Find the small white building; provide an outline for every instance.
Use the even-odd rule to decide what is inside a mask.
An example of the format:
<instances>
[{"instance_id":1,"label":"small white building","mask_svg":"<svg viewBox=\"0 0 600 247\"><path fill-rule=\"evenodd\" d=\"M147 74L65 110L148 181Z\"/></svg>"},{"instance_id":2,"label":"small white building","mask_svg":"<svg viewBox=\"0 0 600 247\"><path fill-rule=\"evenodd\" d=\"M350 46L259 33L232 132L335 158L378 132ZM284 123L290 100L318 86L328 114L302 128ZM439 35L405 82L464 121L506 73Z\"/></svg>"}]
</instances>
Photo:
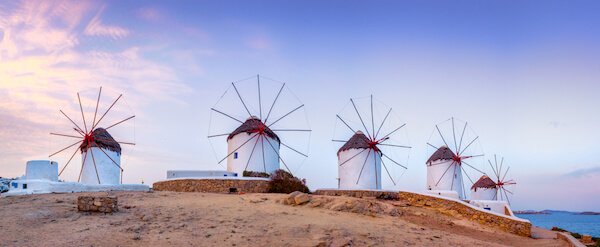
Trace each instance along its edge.
<instances>
[{"instance_id":1,"label":"small white building","mask_svg":"<svg viewBox=\"0 0 600 247\"><path fill-rule=\"evenodd\" d=\"M280 168L279 158L280 140L276 134L257 117L252 116L236 129L230 133L227 139L228 147L228 154L232 154L227 157L227 171L237 173L240 177L246 171L250 171L272 173Z\"/></svg>"},{"instance_id":2,"label":"small white building","mask_svg":"<svg viewBox=\"0 0 600 247\"><path fill-rule=\"evenodd\" d=\"M81 175L81 183L86 184L100 184L113 185L121 183L121 171L120 167L121 147L105 129L101 128L97 128L92 133L92 138L91 145L87 146L87 142L83 142L80 148L82 155L82 159L83 163Z\"/></svg>"},{"instance_id":3,"label":"small white building","mask_svg":"<svg viewBox=\"0 0 600 247\"><path fill-rule=\"evenodd\" d=\"M5 196L12 196L32 194L59 193L88 192L99 191L149 191L149 186L141 184L85 184L77 182L68 182L58 181L58 165L55 161L41 160L35 160L33 161L28 161L26 167L26 174L20 178L11 181L9 185L9 191L0 195Z\"/></svg>"},{"instance_id":4,"label":"small white building","mask_svg":"<svg viewBox=\"0 0 600 247\"><path fill-rule=\"evenodd\" d=\"M429 190L431 194L436 194L451 197L457 197L464 200L463 196L462 173L460 163L456 161L457 156L455 155L453 151L446 146L442 146L432 154L426 163L427 167L427 190Z\"/></svg>"},{"instance_id":5,"label":"small white building","mask_svg":"<svg viewBox=\"0 0 600 247\"><path fill-rule=\"evenodd\" d=\"M357 131L338 151L338 163L339 189L354 189L379 190L382 188L381 181L381 154L377 148L369 145L370 141L366 135L361 131Z\"/></svg>"},{"instance_id":6,"label":"small white building","mask_svg":"<svg viewBox=\"0 0 600 247\"><path fill-rule=\"evenodd\" d=\"M471 190L471 199L474 200L496 200L497 198L497 184L491 179L488 176L484 175L472 185Z\"/></svg>"}]
</instances>

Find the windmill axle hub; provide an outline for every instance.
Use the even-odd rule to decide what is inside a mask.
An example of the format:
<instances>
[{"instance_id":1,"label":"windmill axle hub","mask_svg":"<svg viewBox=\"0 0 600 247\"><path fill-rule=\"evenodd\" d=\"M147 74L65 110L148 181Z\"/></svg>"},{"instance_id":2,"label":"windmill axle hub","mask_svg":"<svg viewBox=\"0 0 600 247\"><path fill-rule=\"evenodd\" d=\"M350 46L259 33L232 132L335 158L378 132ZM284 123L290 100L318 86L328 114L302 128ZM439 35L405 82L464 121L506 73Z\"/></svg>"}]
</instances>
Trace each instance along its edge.
<instances>
[{"instance_id":1,"label":"windmill axle hub","mask_svg":"<svg viewBox=\"0 0 600 247\"><path fill-rule=\"evenodd\" d=\"M85 135L84 138L84 142L88 144L92 143L93 141L94 143L94 136L90 131L90 133Z\"/></svg>"},{"instance_id":2,"label":"windmill axle hub","mask_svg":"<svg viewBox=\"0 0 600 247\"><path fill-rule=\"evenodd\" d=\"M453 157L453 161L454 161L459 164L461 164L462 157L456 155Z\"/></svg>"}]
</instances>

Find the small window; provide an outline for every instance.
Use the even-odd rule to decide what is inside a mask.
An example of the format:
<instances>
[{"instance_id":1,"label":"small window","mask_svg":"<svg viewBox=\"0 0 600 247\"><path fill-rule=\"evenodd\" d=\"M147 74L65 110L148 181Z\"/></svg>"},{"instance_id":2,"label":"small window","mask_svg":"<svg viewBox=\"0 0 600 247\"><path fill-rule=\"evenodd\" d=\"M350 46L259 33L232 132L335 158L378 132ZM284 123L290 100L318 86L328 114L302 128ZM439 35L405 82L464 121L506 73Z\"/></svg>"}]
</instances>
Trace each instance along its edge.
<instances>
[{"instance_id":1,"label":"small window","mask_svg":"<svg viewBox=\"0 0 600 247\"><path fill-rule=\"evenodd\" d=\"M484 207L484 209L488 210L492 210L491 209L490 207Z\"/></svg>"},{"instance_id":2,"label":"small window","mask_svg":"<svg viewBox=\"0 0 600 247\"><path fill-rule=\"evenodd\" d=\"M18 183L14 182L12 184L13 189L14 188L18 188Z\"/></svg>"},{"instance_id":3,"label":"small window","mask_svg":"<svg viewBox=\"0 0 600 247\"><path fill-rule=\"evenodd\" d=\"M22 184L23 189L27 189L27 184Z\"/></svg>"},{"instance_id":4,"label":"small window","mask_svg":"<svg viewBox=\"0 0 600 247\"><path fill-rule=\"evenodd\" d=\"M238 152L235 152L234 155L234 159L238 159Z\"/></svg>"}]
</instances>

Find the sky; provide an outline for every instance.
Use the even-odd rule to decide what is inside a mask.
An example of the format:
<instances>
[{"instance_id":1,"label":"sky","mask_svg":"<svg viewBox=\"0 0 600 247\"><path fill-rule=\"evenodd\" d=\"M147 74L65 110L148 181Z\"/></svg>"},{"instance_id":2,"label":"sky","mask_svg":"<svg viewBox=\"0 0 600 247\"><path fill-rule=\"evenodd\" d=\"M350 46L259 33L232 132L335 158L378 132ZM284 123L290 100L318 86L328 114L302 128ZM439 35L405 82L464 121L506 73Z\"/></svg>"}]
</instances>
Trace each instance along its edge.
<instances>
[{"instance_id":1,"label":"sky","mask_svg":"<svg viewBox=\"0 0 600 247\"><path fill-rule=\"evenodd\" d=\"M517 181L511 201L513 209L554 209L600 211L600 164L598 160L600 88L600 3L591 1L218 1L1 1L0 9L0 177L16 177L24 174L26 160L45 159L56 150L55 137L48 134L65 122L58 110L76 107L77 92L96 92L101 85L106 92L122 93L129 111L135 114L135 149L122 155L127 158L123 182L149 184L166 178L166 171L177 169L222 169L208 138L211 110L234 81L259 75L286 82L286 87L304 104L305 116L312 129L307 158L296 167L295 175L306 179L310 189L337 187L337 167L336 146L331 141L336 124L336 116L352 98L373 97L389 106L406 124L406 131L411 148L406 170L392 189L423 191L426 183L426 160L431 154L427 146L436 124L452 117L466 121L478 135L486 160L497 154L511 168L509 176ZM479 169L491 174L491 169L482 162ZM78 168L70 166L68 174L76 174ZM76 180L76 175L68 175L62 179Z\"/></svg>"}]
</instances>

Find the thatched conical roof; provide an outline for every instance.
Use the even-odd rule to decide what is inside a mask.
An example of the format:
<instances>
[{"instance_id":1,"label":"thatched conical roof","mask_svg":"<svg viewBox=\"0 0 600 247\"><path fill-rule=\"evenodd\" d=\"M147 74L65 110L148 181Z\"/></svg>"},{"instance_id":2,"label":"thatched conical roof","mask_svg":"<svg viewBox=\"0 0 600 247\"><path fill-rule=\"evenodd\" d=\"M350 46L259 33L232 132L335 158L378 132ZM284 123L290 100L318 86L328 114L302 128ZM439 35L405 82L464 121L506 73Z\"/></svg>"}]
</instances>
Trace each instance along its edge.
<instances>
[{"instance_id":1,"label":"thatched conical roof","mask_svg":"<svg viewBox=\"0 0 600 247\"><path fill-rule=\"evenodd\" d=\"M121 155L121 148L118 142L116 142L112 136L103 128L96 128L92 133L94 140L91 144L90 146L94 147L98 147L116 152ZM88 142L83 142L80 146L81 153L82 152L86 152L89 147L87 143Z\"/></svg>"},{"instance_id":2,"label":"thatched conical roof","mask_svg":"<svg viewBox=\"0 0 600 247\"><path fill-rule=\"evenodd\" d=\"M227 139L228 140L232 139L235 135L242 133L248 133L246 134L256 133L260 131L262 129L265 135L280 142L279 138L269 127L264 124L261 120L254 116L253 116L249 118L241 125L232 132L229 135Z\"/></svg>"},{"instance_id":3,"label":"thatched conical roof","mask_svg":"<svg viewBox=\"0 0 600 247\"><path fill-rule=\"evenodd\" d=\"M361 131L357 131L338 151L337 153L351 149L366 149L370 148L369 144L370 142L369 138Z\"/></svg>"},{"instance_id":4,"label":"thatched conical roof","mask_svg":"<svg viewBox=\"0 0 600 247\"><path fill-rule=\"evenodd\" d=\"M454 152L449 148L447 146L443 146L437 149L426 162L428 164L433 161L440 160L452 160L455 156Z\"/></svg>"},{"instance_id":5,"label":"thatched conical roof","mask_svg":"<svg viewBox=\"0 0 600 247\"><path fill-rule=\"evenodd\" d=\"M491 179L488 176L484 175L472 185L471 189L474 190L477 188L495 188L497 184Z\"/></svg>"}]
</instances>

